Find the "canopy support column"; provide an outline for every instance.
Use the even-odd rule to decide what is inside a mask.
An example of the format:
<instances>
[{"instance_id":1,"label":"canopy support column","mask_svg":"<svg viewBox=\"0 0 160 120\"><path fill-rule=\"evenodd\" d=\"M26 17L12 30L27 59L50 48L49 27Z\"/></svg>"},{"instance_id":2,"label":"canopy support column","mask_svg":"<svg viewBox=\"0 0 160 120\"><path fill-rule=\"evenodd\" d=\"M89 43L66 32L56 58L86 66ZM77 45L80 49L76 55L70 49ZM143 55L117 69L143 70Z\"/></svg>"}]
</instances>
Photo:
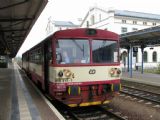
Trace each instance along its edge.
<instances>
[{"instance_id":1,"label":"canopy support column","mask_svg":"<svg viewBox=\"0 0 160 120\"><path fill-rule=\"evenodd\" d=\"M141 50L142 56L141 69L141 74L143 74L144 70L143 71L144 67L143 69L144 57L143 53L144 55L144 50L145 46L143 45L141 45Z\"/></svg>"},{"instance_id":2,"label":"canopy support column","mask_svg":"<svg viewBox=\"0 0 160 120\"><path fill-rule=\"evenodd\" d=\"M127 70L129 73L129 58L130 46L127 47L127 54L128 52L127 56L128 54L127 60L128 58L127 63L128 61L127 66L128 64L127 68L128 66Z\"/></svg>"},{"instance_id":3,"label":"canopy support column","mask_svg":"<svg viewBox=\"0 0 160 120\"><path fill-rule=\"evenodd\" d=\"M130 43L130 63L129 61L130 65L130 69L129 71L130 75L130 78L132 78L132 45Z\"/></svg>"}]
</instances>

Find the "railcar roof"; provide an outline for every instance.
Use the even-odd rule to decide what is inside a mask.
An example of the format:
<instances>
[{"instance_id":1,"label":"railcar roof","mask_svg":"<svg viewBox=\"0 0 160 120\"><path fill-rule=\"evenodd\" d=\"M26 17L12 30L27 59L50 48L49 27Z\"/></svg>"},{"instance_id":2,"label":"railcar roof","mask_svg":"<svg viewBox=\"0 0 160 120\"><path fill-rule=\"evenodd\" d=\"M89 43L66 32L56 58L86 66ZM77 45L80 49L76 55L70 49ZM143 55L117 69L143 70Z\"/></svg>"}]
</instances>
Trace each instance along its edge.
<instances>
[{"instance_id":1,"label":"railcar roof","mask_svg":"<svg viewBox=\"0 0 160 120\"><path fill-rule=\"evenodd\" d=\"M95 30L97 31L95 35L88 35L86 31L89 30L88 28L81 28L77 29L71 29L58 31L54 33L54 36L58 38L92 38L97 39L95 38L108 39L118 40L119 39L119 35L113 32L105 30L97 29L90 29L91 30Z\"/></svg>"},{"instance_id":2,"label":"railcar roof","mask_svg":"<svg viewBox=\"0 0 160 120\"><path fill-rule=\"evenodd\" d=\"M52 39L53 37L58 38L89 38L98 39L96 38L103 39L118 40L119 40L119 35L113 32L105 30L97 29L90 29L92 30L96 30L97 32L97 34L95 35L86 35L86 30L88 30L88 28L79 28L77 29L72 29L62 30L58 31L53 34L49 36L45 39L36 45L34 46L29 50L22 54L24 54L28 52L28 51L33 50L36 48L38 48L38 46L41 46L44 42L45 41L49 39Z\"/></svg>"}]
</instances>

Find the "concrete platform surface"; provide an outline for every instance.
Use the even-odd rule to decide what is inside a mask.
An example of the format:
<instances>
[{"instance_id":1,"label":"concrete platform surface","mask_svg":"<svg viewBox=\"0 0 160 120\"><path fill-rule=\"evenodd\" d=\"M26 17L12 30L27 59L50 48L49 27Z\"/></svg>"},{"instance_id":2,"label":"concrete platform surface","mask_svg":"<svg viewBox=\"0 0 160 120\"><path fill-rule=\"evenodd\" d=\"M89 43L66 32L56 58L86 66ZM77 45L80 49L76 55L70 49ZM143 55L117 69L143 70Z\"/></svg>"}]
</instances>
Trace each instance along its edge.
<instances>
[{"instance_id":1,"label":"concrete platform surface","mask_svg":"<svg viewBox=\"0 0 160 120\"><path fill-rule=\"evenodd\" d=\"M65 119L61 115L54 107L54 106L49 103L46 98L42 96L40 92L35 89L37 89L33 84L26 76L23 72L18 69L18 65L15 63L10 63L8 68L0 68L0 120L61 120Z\"/></svg>"},{"instance_id":2,"label":"concrete platform surface","mask_svg":"<svg viewBox=\"0 0 160 120\"><path fill-rule=\"evenodd\" d=\"M141 74L141 72L133 71L132 78L130 77L129 72L123 72L122 75L121 79L123 80L127 80L130 81L143 83L152 85L156 86L160 86L160 74L145 73Z\"/></svg>"}]
</instances>

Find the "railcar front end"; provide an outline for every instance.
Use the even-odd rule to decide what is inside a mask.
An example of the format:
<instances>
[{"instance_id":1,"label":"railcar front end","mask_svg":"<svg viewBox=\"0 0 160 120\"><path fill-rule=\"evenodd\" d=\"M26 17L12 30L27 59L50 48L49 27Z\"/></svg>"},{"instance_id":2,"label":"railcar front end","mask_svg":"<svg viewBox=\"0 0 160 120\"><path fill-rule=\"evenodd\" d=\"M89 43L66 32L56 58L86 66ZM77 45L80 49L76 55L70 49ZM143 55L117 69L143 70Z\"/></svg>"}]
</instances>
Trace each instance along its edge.
<instances>
[{"instance_id":1,"label":"railcar front end","mask_svg":"<svg viewBox=\"0 0 160 120\"><path fill-rule=\"evenodd\" d=\"M116 93L118 93L121 87L120 82L121 70L119 60L119 38L117 34L104 30L81 28L82 29L63 30L55 33L31 49L23 55L23 67L29 74L34 82L48 94L53 98L58 100L71 107L82 106L88 106L92 105L105 104L109 102L113 98Z\"/></svg>"},{"instance_id":2,"label":"railcar front end","mask_svg":"<svg viewBox=\"0 0 160 120\"><path fill-rule=\"evenodd\" d=\"M119 62L119 45L118 34L115 38L115 34L107 31L98 30L93 32L91 28L91 31L85 32L88 36L83 37L79 38L73 37L67 38L67 36L58 38L55 41L56 56L55 66L50 66L50 71L49 75L50 83L50 94L59 100L71 107L80 106L87 106L92 105L105 104L109 102L113 97L115 93L119 92L121 87L120 82L121 70ZM111 34L114 34L113 38ZM108 33L108 37L106 37L107 35Z\"/></svg>"},{"instance_id":3,"label":"railcar front end","mask_svg":"<svg viewBox=\"0 0 160 120\"><path fill-rule=\"evenodd\" d=\"M50 72L56 74L53 77L51 73L50 79L55 80L50 83L50 93L57 99L61 101L71 107L80 106L85 106L101 104L105 104L109 102L114 96L115 93L119 92L121 86L120 85L120 79L121 71L119 67L120 66L86 66L82 67L61 67L51 68Z\"/></svg>"}]
</instances>

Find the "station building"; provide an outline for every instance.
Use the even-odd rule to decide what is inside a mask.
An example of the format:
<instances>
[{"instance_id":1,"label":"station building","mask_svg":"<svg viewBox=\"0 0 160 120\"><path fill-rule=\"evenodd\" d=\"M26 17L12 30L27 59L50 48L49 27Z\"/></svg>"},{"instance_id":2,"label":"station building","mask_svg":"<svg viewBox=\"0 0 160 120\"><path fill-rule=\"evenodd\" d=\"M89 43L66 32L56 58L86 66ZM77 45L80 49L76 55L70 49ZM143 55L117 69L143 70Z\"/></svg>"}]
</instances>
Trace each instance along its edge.
<instances>
[{"instance_id":1,"label":"station building","mask_svg":"<svg viewBox=\"0 0 160 120\"><path fill-rule=\"evenodd\" d=\"M46 30L46 34L47 36L59 30L63 30L67 29L76 28L80 26L73 23L70 21L56 21L54 20L50 17L49 16L47 25Z\"/></svg>"},{"instance_id":2,"label":"station building","mask_svg":"<svg viewBox=\"0 0 160 120\"><path fill-rule=\"evenodd\" d=\"M97 7L93 7L88 11L81 24L80 27L85 28L85 27L102 29L112 31L119 34L123 34L129 32L131 32L147 28L158 26L160 25L160 15L148 13L137 12L133 11L121 10L116 10L112 8L112 9L105 10ZM144 68L152 68L157 67L160 62L160 47L158 46L149 46L144 48ZM132 63L133 67L142 65L141 64L142 58L141 48L138 48L138 52L135 57L134 55L133 58ZM126 67L127 65L127 60L128 60L126 56L122 56L122 62L121 60L122 66L123 68L125 63ZM125 50L127 53L127 50L122 48L120 52L123 53ZM139 47L141 46L136 46Z\"/></svg>"}]
</instances>

